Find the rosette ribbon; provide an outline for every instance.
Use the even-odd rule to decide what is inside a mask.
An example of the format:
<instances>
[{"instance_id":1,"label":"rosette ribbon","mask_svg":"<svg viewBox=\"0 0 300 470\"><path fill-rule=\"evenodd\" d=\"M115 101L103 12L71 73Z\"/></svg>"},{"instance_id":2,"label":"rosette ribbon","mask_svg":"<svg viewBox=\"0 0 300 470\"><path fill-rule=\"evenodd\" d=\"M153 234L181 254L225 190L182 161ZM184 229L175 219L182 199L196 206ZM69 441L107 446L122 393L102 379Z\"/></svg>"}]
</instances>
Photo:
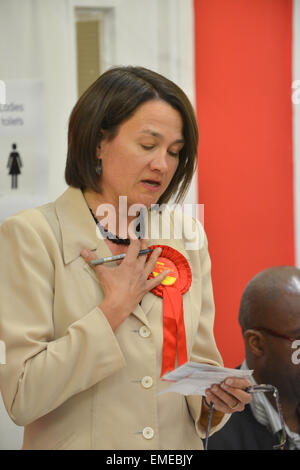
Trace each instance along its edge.
<instances>
[{"instance_id":1,"label":"rosette ribbon","mask_svg":"<svg viewBox=\"0 0 300 470\"><path fill-rule=\"evenodd\" d=\"M155 268L148 278L152 278L158 275L159 273L168 269L170 271L162 283L150 291L163 299L163 345L162 362L161 377L168 371L174 370L176 358L176 342L177 344L177 360L179 366L187 362L187 354L186 339L183 310L183 300L182 295L187 292L191 284L192 278L191 270L188 262L184 256L176 250L168 246L162 245L153 245L148 248L154 248L160 247L162 250L161 254L157 261Z\"/></svg>"}]
</instances>

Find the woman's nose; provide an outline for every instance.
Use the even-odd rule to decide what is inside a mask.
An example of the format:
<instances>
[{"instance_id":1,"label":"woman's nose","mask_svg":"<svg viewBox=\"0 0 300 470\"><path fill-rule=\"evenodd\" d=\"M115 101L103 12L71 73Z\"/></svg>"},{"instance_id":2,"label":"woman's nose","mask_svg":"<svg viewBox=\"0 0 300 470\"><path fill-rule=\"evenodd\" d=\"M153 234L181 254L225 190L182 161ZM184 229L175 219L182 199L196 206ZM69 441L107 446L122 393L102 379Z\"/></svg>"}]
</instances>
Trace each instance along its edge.
<instances>
[{"instance_id":1,"label":"woman's nose","mask_svg":"<svg viewBox=\"0 0 300 470\"><path fill-rule=\"evenodd\" d=\"M150 164L151 169L154 170L158 170L162 173L166 172L168 169L167 157L167 153L166 151L162 151L153 158Z\"/></svg>"}]
</instances>

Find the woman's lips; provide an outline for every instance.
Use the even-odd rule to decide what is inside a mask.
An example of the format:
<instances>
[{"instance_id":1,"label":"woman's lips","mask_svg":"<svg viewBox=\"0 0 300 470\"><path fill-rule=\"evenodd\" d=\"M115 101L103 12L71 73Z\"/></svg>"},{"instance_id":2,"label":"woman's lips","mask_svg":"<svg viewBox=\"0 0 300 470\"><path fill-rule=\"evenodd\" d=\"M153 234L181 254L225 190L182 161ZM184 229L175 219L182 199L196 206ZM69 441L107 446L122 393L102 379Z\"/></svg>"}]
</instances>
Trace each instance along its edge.
<instances>
[{"instance_id":1,"label":"woman's lips","mask_svg":"<svg viewBox=\"0 0 300 470\"><path fill-rule=\"evenodd\" d=\"M152 181L143 180L142 182L141 182L144 187L148 190L154 192L159 191L161 188L161 183Z\"/></svg>"}]
</instances>

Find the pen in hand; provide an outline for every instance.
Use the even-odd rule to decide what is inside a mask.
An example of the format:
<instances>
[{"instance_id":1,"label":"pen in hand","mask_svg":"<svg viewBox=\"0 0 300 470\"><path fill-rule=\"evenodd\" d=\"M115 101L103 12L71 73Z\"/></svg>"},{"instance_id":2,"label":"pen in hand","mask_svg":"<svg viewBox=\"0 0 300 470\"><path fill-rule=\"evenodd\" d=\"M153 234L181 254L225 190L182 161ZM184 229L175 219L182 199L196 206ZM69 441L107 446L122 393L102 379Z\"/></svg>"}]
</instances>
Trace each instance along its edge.
<instances>
[{"instance_id":1,"label":"pen in hand","mask_svg":"<svg viewBox=\"0 0 300 470\"><path fill-rule=\"evenodd\" d=\"M91 264L95 266L96 265L100 265L105 263L108 262L119 260L125 258L126 254L127 253L124 253L122 254L99 259L91 260ZM150 253L151 252L155 250L153 249L144 249L139 251L138 256Z\"/></svg>"}]
</instances>

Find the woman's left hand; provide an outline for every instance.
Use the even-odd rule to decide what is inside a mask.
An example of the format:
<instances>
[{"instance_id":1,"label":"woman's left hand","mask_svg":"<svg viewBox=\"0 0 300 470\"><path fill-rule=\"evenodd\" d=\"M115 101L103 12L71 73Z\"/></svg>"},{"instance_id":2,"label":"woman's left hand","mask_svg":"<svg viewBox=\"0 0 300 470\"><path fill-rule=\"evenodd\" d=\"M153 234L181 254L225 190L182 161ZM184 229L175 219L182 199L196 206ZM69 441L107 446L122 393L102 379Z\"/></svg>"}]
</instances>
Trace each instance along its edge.
<instances>
[{"instance_id":1,"label":"woman's left hand","mask_svg":"<svg viewBox=\"0 0 300 470\"><path fill-rule=\"evenodd\" d=\"M232 413L238 411L243 411L246 404L248 404L251 400L251 395L244 390L253 384L247 379L238 378L232 377L228 377L225 381L220 384L213 384L210 388L206 390L206 398L208 403L213 402L215 410L225 413Z\"/></svg>"}]
</instances>

